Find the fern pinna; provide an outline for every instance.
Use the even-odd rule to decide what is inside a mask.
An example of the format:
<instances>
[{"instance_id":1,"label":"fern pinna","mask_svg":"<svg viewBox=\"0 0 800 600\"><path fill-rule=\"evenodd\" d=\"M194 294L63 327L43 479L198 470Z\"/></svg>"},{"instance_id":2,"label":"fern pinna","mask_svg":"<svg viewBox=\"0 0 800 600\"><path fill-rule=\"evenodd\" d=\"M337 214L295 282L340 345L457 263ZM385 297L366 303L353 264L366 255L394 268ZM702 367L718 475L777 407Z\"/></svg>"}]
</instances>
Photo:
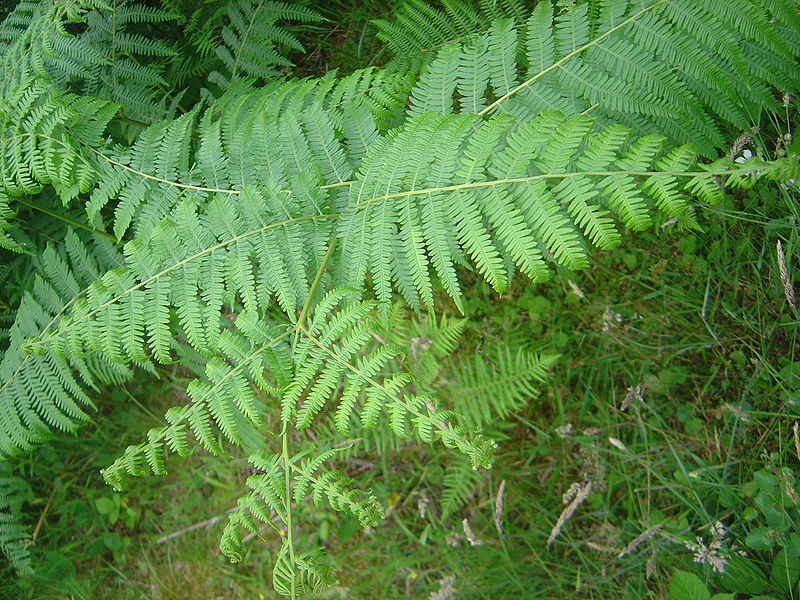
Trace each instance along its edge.
<instances>
[{"instance_id":1,"label":"fern pinna","mask_svg":"<svg viewBox=\"0 0 800 600\"><path fill-rule=\"evenodd\" d=\"M150 370L191 355L197 371L183 403L166 412L163 423L103 471L107 481L119 489L130 476L165 472L169 453L185 456L198 448L220 455L233 445L243 448L255 470L222 538L222 550L235 561L245 552L241 533L270 525L283 534L273 573L276 591L290 595L320 588L333 577L316 551L297 550L293 516L306 497L355 514L365 526L381 520L379 501L336 467L344 447L308 447L295 433L306 428L352 436L354 429L383 427L395 437L452 447L474 468L489 467L494 441L479 431L526 401L553 358L503 352L465 367L460 388L443 393L412 352L386 335L397 296L415 311L437 312L445 293L463 313L463 272L474 269L499 293L520 272L536 283L550 277L554 267L585 268L592 248L608 249L621 243L621 228L643 230L660 218L696 225L695 202L718 203L728 187L745 187L762 177L784 180L799 176L796 157L738 165L718 152L730 127L751 126L761 110L775 106L771 85L793 92L800 25L789 2L649 0L641 3L609 0L554 5L544 0L531 11L505 10L481 30L468 9L444 3L458 37L419 62L422 72L372 68L341 77L266 82L256 89L242 74L267 79L277 59L261 45L274 33L268 23L250 40L242 20L256 5L231 3L218 55L227 72L217 78L222 94L147 127L130 124L126 95L89 97L79 81L59 76L44 31L60 31L69 23L102 19L106 8L73 2L42 4L2 51L2 66L7 73L0 110L0 243L9 251L29 251L39 274L19 304L1 364L0 451L9 458L57 429L70 430L87 417L95 384L120 382L135 368ZM27 249L28 225L14 215L37 207L66 220L65 210L80 210L62 247ZM451 512L467 497L470 480L454 462L446 507ZM166 20L167 15L121 4L129 19ZM263 3L275 18L313 19L277 3ZM19 529L0 546L18 560ZM415 1L405 11L432 11ZM516 373L516 383L491 388Z\"/></svg>"}]
</instances>

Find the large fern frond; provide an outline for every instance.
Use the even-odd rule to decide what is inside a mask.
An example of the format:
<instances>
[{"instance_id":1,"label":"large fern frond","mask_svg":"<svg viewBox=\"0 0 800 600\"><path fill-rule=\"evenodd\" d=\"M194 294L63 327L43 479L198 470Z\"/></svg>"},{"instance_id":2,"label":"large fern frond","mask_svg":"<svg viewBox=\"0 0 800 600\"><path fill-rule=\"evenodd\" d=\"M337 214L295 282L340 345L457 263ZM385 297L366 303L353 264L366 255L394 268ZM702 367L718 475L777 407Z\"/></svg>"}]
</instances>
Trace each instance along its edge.
<instances>
[{"instance_id":1,"label":"large fern frond","mask_svg":"<svg viewBox=\"0 0 800 600\"><path fill-rule=\"evenodd\" d=\"M451 43L438 51L412 93L410 115L430 109L450 113L455 93L460 111L484 114L500 111L528 119L545 110L559 110L569 115L590 112L604 122L623 123L640 133L660 133L679 143L692 143L708 157L725 143L715 118L745 130L757 121L761 110L778 107L767 86L795 89L800 81L786 30L797 27L796 18L779 10L780 2L755 3L741 0L733 4L711 0L649 0L641 4L618 0L606 2L581 2L562 8L544 0L525 18L494 20L485 33L474 33L468 41Z\"/></svg>"},{"instance_id":2,"label":"large fern frond","mask_svg":"<svg viewBox=\"0 0 800 600\"><path fill-rule=\"evenodd\" d=\"M219 452L221 448L214 433L215 428L230 442L241 443L243 432L252 427L261 427L269 396L279 399L282 421L299 429L307 427L316 419L329 420L342 434L349 431L352 416L356 414L363 427L374 428L385 420L394 435L403 439L413 435L426 442L438 441L467 455L475 466L489 466L492 444L454 423L452 413L441 408L436 396L416 394L413 389L413 377L403 371L396 359L404 350L393 346L368 347L375 341L370 328L375 303L359 302L341 305L353 292L345 290L336 290L323 297L306 325L300 322L283 326L270 325L251 311L242 312L236 319L236 329L224 332L216 343L223 353L207 362L205 380L196 380L187 387L192 404L171 409L166 415L167 425L150 431L147 441L127 449L122 457L103 472L108 482L120 488L128 475L141 475L147 470L163 474L165 454L170 451L186 456L190 451L186 430L192 431L196 441L210 451ZM291 335L297 338L292 349Z\"/></svg>"},{"instance_id":3,"label":"large fern frond","mask_svg":"<svg viewBox=\"0 0 800 600\"><path fill-rule=\"evenodd\" d=\"M273 83L233 98L224 96L198 116L193 112L144 130L132 146L102 147L90 153L98 184L92 192L87 211L93 223L101 228L111 203L114 234L121 239L132 226L135 232L145 234L183 198L189 195L199 200L213 193L235 196L247 185L292 187L308 203L315 204L319 186L334 186L346 180L377 136L379 128L398 111L409 85L407 77L367 69L337 80L331 76L316 80ZM198 129L200 141L195 140Z\"/></svg>"},{"instance_id":4,"label":"large fern frond","mask_svg":"<svg viewBox=\"0 0 800 600\"><path fill-rule=\"evenodd\" d=\"M509 277L508 261L537 282L548 278L547 257L572 269L585 267L589 244L604 249L617 245L620 238L614 217L635 230L649 226L649 212L654 206L675 217L691 211L690 190L700 191L703 201L716 202L722 197L706 167L697 164L688 146L663 151L663 139L652 136L630 140L630 131L616 125L598 131L587 116L567 117L548 111L533 119L519 123L512 118L498 117L486 120L474 115L422 114L372 147L350 187L349 210L337 221L342 241L341 282L359 289L370 271L378 299L388 303L396 287L412 306L432 306L433 275L457 303L461 300L454 267L469 259L496 290L504 290Z\"/></svg>"},{"instance_id":5,"label":"large fern frond","mask_svg":"<svg viewBox=\"0 0 800 600\"><path fill-rule=\"evenodd\" d=\"M331 222L336 221L341 243L331 250L336 283L362 290L369 271L378 300L388 309L395 288L414 306L433 304L434 276L459 305L461 296L455 266L471 262L498 291L506 287L512 263L535 281L547 278L549 259L573 269L587 265L587 247L611 248L621 239L613 217L635 230L649 226L651 209L657 208L672 216L691 219L691 196L716 203L723 194L715 182L715 173L757 172L723 160L710 166L698 164L688 146L663 150L663 140L653 135L629 141L630 131L618 125L597 130L591 118L548 112L523 123L504 116L487 119L474 115L423 114L382 136L373 121L369 137L343 138L335 126L342 114L318 107L304 111L308 125L303 129L291 110L276 122L257 122L252 130L220 124L205 113L195 169L222 189L172 182L189 162L155 154L133 147L157 176L114 160L112 167L125 173L124 194L116 212L132 205L147 224L126 247L126 268L110 272L94 285L92 294L75 302L71 314L39 342L80 352L102 348L126 360L142 360L145 342L159 361L168 361L173 332L169 316L170 306L176 309L184 337L201 352L213 347L222 306L240 303L250 311L269 306L272 296L292 321L292 312L307 296L310 274L321 261L330 240ZM185 117L145 132L160 141L174 126L180 134L166 147L189 145ZM276 141L283 153L255 154L248 142L263 136ZM153 184L153 197L140 207L136 188ZM115 192L110 175L96 192L110 198ZM776 162L756 171L767 176L780 166ZM178 202L165 219L158 220L173 202ZM354 161L351 149L356 147L363 158ZM162 186L170 190L170 195L157 195ZM207 196L202 204L193 198Z\"/></svg>"}]
</instances>

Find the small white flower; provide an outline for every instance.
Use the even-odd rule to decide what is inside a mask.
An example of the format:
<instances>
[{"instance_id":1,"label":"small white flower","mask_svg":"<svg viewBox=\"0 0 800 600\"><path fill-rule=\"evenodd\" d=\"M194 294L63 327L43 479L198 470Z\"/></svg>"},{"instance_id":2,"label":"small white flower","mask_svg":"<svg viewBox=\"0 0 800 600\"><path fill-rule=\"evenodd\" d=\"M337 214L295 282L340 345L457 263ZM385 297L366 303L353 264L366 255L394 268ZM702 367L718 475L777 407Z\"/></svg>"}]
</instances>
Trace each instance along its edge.
<instances>
[{"instance_id":1,"label":"small white flower","mask_svg":"<svg viewBox=\"0 0 800 600\"><path fill-rule=\"evenodd\" d=\"M610 307L606 307L602 315L601 325L602 331L607 332L613 329L618 327L618 324L623 322L623 318L621 314L616 312L612 311Z\"/></svg>"},{"instance_id":2,"label":"small white flower","mask_svg":"<svg viewBox=\"0 0 800 600\"><path fill-rule=\"evenodd\" d=\"M571 484L567 491L562 495L562 503L567 504L579 493L582 488L582 483L576 482Z\"/></svg>"},{"instance_id":3,"label":"small white flower","mask_svg":"<svg viewBox=\"0 0 800 600\"><path fill-rule=\"evenodd\" d=\"M449 600L454 597L456 590L454 586L456 580L454 576L447 576L439 582L439 590L430 593L427 600Z\"/></svg>"},{"instance_id":4,"label":"small white flower","mask_svg":"<svg viewBox=\"0 0 800 600\"><path fill-rule=\"evenodd\" d=\"M694 562L702 564L707 564L711 567L713 571L720 573L724 572L727 562L733 552L741 554L741 551L737 550L735 544L728 545L726 541L727 531L724 526L720 521L716 521L710 528L712 538L707 545L701 536L696 536L696 543L688 542L684 542L685 547L694 553Z\"/></svg>"},{"instance_id":5,"label":"small white flower","mask_svg":"<svg viewBox=\"0 0 800 600\"><path fill-rule=\"evenodd\" d=\"M751 150L747 149L745 149L742 154L742 155L736 158L735 162L739 164L743 164L747 161L752 158L753 154Z\"/></svg>"},{"instance_id":6,"label":"small white flower","mask_svg":"<svg viewBox=\"0 0 800 600\"><path fill-rule=\"evenodd\" d=\"M582 299L585 299L585 294L578 285L571 280L566 280L571 289L572 293Z\"/></svg>"},{"instance_id":7,"label":"small white flower","mask_svg":"<svg viewBox=\"0 0 800 600\"><path fill-rule=\"evenodd\" d=\"M477 538L471 528L467 518L462 519L462 526L465 536L472 547L481 545L485 543L485 541Z\"/></svg>"},{"instance_id":8,"label":"small white flower","mask_svg":"<svg viewBox=\"0 0 800 600\"><path fill-rule=\"evenodd\" d=\"M720 573L724 572L727 562L728 557L719 553L719 548L714 547L716 539L711 546L707 546L699 535L696 539L697 543L685 542L685 547L694 553L693 561L700 564L707 564L711 567L713 571Z\"/></svg>"}]
</instances>

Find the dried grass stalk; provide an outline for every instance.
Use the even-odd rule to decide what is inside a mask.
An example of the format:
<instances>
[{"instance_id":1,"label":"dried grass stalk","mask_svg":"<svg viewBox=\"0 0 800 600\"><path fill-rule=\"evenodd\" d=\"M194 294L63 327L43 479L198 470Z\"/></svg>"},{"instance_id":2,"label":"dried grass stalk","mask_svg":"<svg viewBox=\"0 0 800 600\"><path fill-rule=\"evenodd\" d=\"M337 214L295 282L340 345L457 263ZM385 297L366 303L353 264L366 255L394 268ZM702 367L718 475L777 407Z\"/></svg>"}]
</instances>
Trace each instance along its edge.
<instances>
[{"instance_id":1,"label":"dried grass stalk","mask_svg":"<svg viewBox=\"0 0 800 600\"><path fill-rule=\"evenodd\" d=\"M579 507L586 499L592 490L593 484L592 480L581 483L572 485L564 498L565 501L569 501L569 503L562 512L558 520L552 530L547 541L547 547L549 547L560 533L563 527L566 523L574 514Z\"/></svg>"}]
</instances>

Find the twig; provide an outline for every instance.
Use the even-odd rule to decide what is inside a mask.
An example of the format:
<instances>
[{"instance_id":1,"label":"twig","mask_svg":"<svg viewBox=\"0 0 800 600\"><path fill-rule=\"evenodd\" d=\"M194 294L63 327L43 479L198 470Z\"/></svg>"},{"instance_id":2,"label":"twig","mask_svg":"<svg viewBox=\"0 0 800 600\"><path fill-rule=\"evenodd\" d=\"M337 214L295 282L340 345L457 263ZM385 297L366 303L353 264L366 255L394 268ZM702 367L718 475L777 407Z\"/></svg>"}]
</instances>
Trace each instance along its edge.
<instances>
[{"instance_id":1,"label":"twig","mask_svg":"<svg viewBox=\"0 0 800 600\"><path fill-rule=\"evenodd\" d=\"M245 544L255 537L262 535L263 532L271 526L269 524L265 524L260 527L257 532L252 532L245 536L242 540L242 544ZM270 516L274 515L273 511Z\"/></svg>"},{"instance_id":2,"label":"twig","mask_svg":"<svg viewBox=\"0 0 800 600\"><path fill-rule=\"evenodd\" d=\"M216 516L200 522L157 539L155 543L158 545L162 544L170 540L192 531L210 526L227 517L227 515L237 510L237 508L232 508L223 515Z\"/></svg>"},{"instance_id":3,"label":"twig","mask_svg":"<svg viewBox=\"0 0 800 600\"><path fill-rule=\"evenodd\" d=\"M56 491L55 487L53 489L39 519L32 534L31 543L35 543L37 537L53 501Z\"/></svg>"}]
</instances>

